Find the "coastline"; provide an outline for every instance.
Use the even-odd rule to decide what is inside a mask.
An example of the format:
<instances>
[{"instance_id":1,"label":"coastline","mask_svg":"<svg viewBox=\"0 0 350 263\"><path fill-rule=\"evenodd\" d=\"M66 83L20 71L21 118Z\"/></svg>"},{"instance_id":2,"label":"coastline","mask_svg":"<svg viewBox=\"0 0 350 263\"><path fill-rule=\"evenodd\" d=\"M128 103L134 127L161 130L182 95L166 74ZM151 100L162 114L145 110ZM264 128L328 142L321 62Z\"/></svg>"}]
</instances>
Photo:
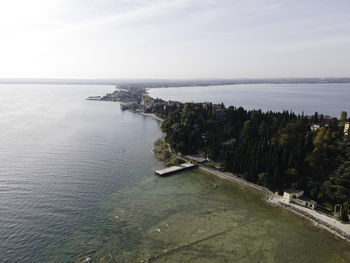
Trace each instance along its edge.
<instances>
[{"instance_id":1,"label":"coastline","mask_svg":"<svg viewBox=\"0 0 350 263\"><path fill-rule=\"evenodd\" d=\"M277 195L267 188L247 181L231 173L218 171L218 170L206 167L199 165L198 167L203 171L211 174L222 179L227 180L240 185L251 188L264 194L264 199L266 204L286 209L293 213L298 215L312 222L314 226L326 230L334 235L343 239L350 242L350 224L344 224L335 219L311 209L305 208L301 206L283 201L282 196ZM165 120L152 113L137 112L133 112L145 116L150 116L161 123ZM187 161L189 161L181 156L177 156Z\"/></svg>"},{"instance_id":2,"label":"coastline","mask_svg":"<svg viewBox=\"0 0 350 263\"><path fill-rule=\"evenodd\" d=\"M268 189L262 186L257 185L253 183L249 182L230 173L226 173L222 172L209 168L199 165L199 169L205 172L209 173L218 177L225 180L253 189L265 194L265 200L266 204L286 209L291 212L300 216L305 219L312 222L314 226L322 229L326 230L332 234L345 240L350 242L350 224L344 224L335 219L328 216L320 213L316 211L300 206L296 204L288 203L283 201L282 196L278 196Z\"/></svg>"},{"instance_id":3,"label":"coastline","mask_svg":"<svg viewBox=\"0 0 350 263\"><path fill-rule=\"evenodd\" d=\"M161 122L165 121L164 120L152 113L139 113L140 115L153 117L155 119Z\"/></svg>"},{"instance_id":4,"label":"coastline","mask_svg":"<svg viewBox=\"0 0 350 263\"><path fill-rule=\"evenodd\" d=\"M282 196L275 195L272 191L265 187L252 183L234 175L234 174L226 172L222 172L202 165L198 165L198 168L204 172L208 173L225 180L253 189L262 193L266 196L264 198L267 205L283 208L311 222L315 227L323 229L338 237L350 242L350 224L346 224L342 223L337 220L326 215L320 213L314 210L309 209L301 206L283 201ZM155 119L161 122L165 121L154 114L140 113L141 115L153 117Z\"/></svg>"}]
</instances>

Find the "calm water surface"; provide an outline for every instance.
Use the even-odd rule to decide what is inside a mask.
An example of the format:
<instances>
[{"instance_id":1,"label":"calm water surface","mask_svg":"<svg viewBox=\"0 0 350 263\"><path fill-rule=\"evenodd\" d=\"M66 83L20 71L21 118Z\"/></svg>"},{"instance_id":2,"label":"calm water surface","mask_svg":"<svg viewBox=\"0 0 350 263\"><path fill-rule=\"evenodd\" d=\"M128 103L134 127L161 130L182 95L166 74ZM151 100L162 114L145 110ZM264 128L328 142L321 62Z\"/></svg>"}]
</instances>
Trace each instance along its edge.
<instances>
[{"instance_id":1,"label":"calm water surface","mask_svg":"<svg viewBox=\"0 0 350 263\"><path fill-rule=\"evenodd\" d=\"M184 102L208 102L219 103L223 102L224 104L237 107L241 106L247 109L257 109L277 111L289 110L298 113L313 114L317 112L329 115L333 117L340 117L340 112L344 110L350 112L350 83L340 84L260 84L238 85L198 87L164 88L150 89L149 93L153 97L158 97L167 100L172 100Z\"/></svg>"},{"instance_id":2,"label":"calm water surface","mask_svg":"<svg viewBox=\"0 0 350 263\"><path fill-rule=\"evenodd\" d=\"M346 242L336 239L326 232L315 228L306 221L284 210L264 205L260 194L215 178L210 175L194 170L165 178L156 177L152 171L163 166L152 156L153 141L161 135L159 123L152 119L128 112L121 112L118 103L85 101L86 96L103 94L111 91L113 87L93 86L0 85L1 92L0 105L0 262L81 262L88 256L95 262L138 262L148 259L152 262L350 262L350 247ZM218 189L212 190L209 185L212 181L219 185Z\"/></svg>"}]
</instances>

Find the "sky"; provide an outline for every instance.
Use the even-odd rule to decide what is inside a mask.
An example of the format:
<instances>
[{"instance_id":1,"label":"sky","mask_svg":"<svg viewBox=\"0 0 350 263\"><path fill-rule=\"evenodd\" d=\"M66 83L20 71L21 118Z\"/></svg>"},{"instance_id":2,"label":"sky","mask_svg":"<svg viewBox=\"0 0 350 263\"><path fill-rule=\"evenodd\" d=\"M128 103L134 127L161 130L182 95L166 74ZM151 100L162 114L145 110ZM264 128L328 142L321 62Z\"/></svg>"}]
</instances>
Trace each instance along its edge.
<instances>
[{"instance_id":1,"label":"sky","mask_svg":"<svg viewBox=\"0 0 350 263\"><path fill-rule=\"evenodd\" d=\"M152 79L209 78L270 78L293 77L350 77L350 0L344 0L98 0L0 0L0 78L148 78Z\"/></svg>"}]
</instances>

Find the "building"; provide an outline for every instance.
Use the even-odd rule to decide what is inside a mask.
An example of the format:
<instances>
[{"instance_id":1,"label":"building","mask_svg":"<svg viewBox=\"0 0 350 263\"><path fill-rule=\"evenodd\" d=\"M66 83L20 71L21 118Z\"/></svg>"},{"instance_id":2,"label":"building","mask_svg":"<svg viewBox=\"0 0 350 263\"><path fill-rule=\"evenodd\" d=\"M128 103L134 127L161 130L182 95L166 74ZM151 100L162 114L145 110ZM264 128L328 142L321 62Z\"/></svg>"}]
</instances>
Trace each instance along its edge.
<instances>
[{"instance_id":1,"label":"building","mask_svg":"<svg viewBox=\"0 0 350 263\"><path fill-rule=\"evenodd\" d=\"M312 124L311 126L311 130L314 131L318 130L320 127L320 125L318 124Z\"/></svg>"},{"instance_id":2,"label":"building","mask_svg":"<svg viewBox=\"0 0 350 263\"><path fill-rule=\"evenodd\" d=\"M349 134L350 123L349 122L345 122L344 127L344 135L348 136Z\"/></svg>"},{"instance_id":3,"label":"building","mask_svg":"<svg viewBox=\"0 0 350 263\"><path fill-rule=\"evenodd\" d=\"M284 189L283 200L284 201L289 203L295 199L300 197L305 193L301 190L298 190L289 189L285 190Z\"/></svg>"},{"instance_id":4,"label":"building","mask_svg":"<svg viewBox=\"0 0 350 263\"><path fill-rule=\"evenodd\" d=\"M284 190L283 198L283 202L284 201L288 203L295 203L302 206L312 209L315 209L316 205L316 202L305 196L303 196L304 192L305 191L300 190L288 189L286 190Z\"/></svg>"},{"instance_id":5,"label":"building","mask_svg":"<svg viewBox=\"0 0 350 263\"><path fill-rule=\"evenodd\" d=\"M296 203L302 206L309 208L313 210L315 209L317 204L316 204L315 200L314 202L311 198L304 196L302 196L300 197L295 200L292 200Z\"/></svg>"},{"instance_id":6,"label":"building","mask_svg":"<svg viewBox=\"0 0 350 263\"><path fill-rule=\"evenodd\" d=\"M139 106L140 105L136 102L128 102L130 103L126 103L120 104L120 108L122 111L127 110L137 110Z\"/></svg>"}]
</instances>

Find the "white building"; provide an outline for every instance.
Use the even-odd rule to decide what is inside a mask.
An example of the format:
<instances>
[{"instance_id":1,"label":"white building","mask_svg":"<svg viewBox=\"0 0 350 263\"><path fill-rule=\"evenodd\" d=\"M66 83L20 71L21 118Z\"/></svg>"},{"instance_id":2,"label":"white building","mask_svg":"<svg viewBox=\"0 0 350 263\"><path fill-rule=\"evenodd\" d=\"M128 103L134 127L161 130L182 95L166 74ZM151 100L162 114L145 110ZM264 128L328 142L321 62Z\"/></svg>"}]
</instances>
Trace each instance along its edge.
<instances>
[{"instance_id":1,"label":"white building","mask_svg":"<svg viewBox=\"0 0 350 263\"><path fill-rule=\"evenodd\" d=\"M320 125L318 124L315 124L311 125L311 130L314 131L318 130L320 127Z\"/></svg>"},{"instance_id":2,"label":"white building","mask_svg":"<svg viewBox=\"0 0 350 263\"><path fill-rule=\"evenodd\" d=\"M303 196L304 192L305 191L300 190L286 189L288 190L284 190L283 199L284 202L290 203L292 202L311 209L315 209L316 205L316 202L307 197Z\"/></svg>"},{"instance_id":3,"label":"white building","mask_svg":"<svg viewBox=\"0 0 350 263\"><path fill-rule=\"evenodd\" d=\"M292 200L300 197L305 193L301 190L286 189L288 190L284 190L283 201L290 203Z\"/></svg>"},{"instance_id":4,"label":"white building","mask_svg":"<svg viewBox=\"0 0 350 263\"><path fill-rule=\"evenodd\" d=\"M349 122L345 122L344 127L344 135L347 135L345 136L349 135L350 122L349 124Z\"/></svg>"}]
</instances>

